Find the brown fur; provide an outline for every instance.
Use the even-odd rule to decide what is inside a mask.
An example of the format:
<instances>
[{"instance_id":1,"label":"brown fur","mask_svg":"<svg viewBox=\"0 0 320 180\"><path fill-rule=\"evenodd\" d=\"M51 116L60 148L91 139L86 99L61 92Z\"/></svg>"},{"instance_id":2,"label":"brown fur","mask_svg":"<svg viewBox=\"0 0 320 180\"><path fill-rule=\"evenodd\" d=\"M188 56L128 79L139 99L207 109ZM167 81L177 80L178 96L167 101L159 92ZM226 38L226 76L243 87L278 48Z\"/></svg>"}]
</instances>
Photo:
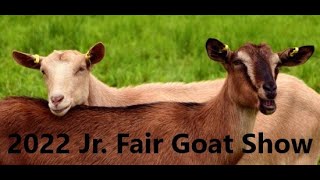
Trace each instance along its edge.
<instances>
[{"instance_id":1,"label":"brown fur","mask_svg":"<svg viewBox=\"0 0 320 180\"><path fill-rule=\"evenodd\" d=\"M110 106L122 106L152 102L161 101L199 102L204 102L213 97L219 92L223 84L223 80L210 81L193 83L186 84L182 83L158 83L146 84L134 87L129 87L118 89L106 86L91 75L90 78L90 92L95 92L90 94L89 105ZM279 106L280 112L287 112L288 106L296 103L293 102L300 102L300 104L307 104L307 101L300 101L301 97L305 95L301 92L299 88L295 90L295 94L290 90L286 93L286 87L290 86L291 83L304 86L307 86L297 79L287 75L280 75L278 80L280 92L277 99L277 103ZM266 116L259 113L258 117L259 125L255 127L255 132L269 132L280 138L285 129L281 128L274 129L271 125L275 122L280 122L281 119L289 119L286 117L290 117L293 119L291 123L295 123L301 119L300 112L301 110L299 105L293 106L296 109L289 113L277 113L271 116ZM260 158L261 161L256 161L255 158L248 158L251 160L242 160L243 164L254 163L266 163L279 164L280 162L291 164L302 162L299 158L288 159L285 162L280 160L276 161L278 155L275 155L272 161L266 159ZM317 118L316 114L308 113L309 120L313 117ZM319 154L315 148L311 149L315 154ZM309 92L313 89L305 88L305 92ZM292 99L292 97L297 97L292 102L288 99ZM308 109L301 109L307 111L314 108L310 108ZM307 130L302 131L300 133L304 134ZM313 132L311 137L315 137ZM314 97L319 96L316 93ZM283 96L284 92L287 96ZM314 162L315 157L311 162ZM291 106L290 109L294 109ZM306 120L302 122L308 122Z\"/></svg>"},{"instance_id":2,"label":"brown fur","mask_svg":"<svg viewBox=\"0 0 320 180\"><path fill-rule=\"evenodd\" d=\"M47 105L47 101L15 98L0 102L1 125L1 139L5 139L2 143L1 149L6 149L14 142L8 139L8 135L14 132L23 135L29 133L35 133L39 135L45 133L56 135L60 132L64 132L70 135L70 142L67 148L71 150L72 142L75 144L74 151L78 151L78 147L83 143L82 139L84 133L88 133L93 136L104 139L104 142L115 145L117 133L122 133L130 132L131 137L138 137L137 133L144 137L144 131L135 123L143 122L139 117L131 121L116 121L121 119L106 120L104 115L97 115L97 113L105 108L87 107L78 107L71 111L62 119L50 114ZM320 114L317 107L320 105L319 95L301 81L291 76L280 74L278 83L279 93L276 103L281 104L275 114L270 116L266 116L259 113L255 127L254 132L263 132L266 138L276 139L283 138L287 139L296 138L313 138L314 140L310 154L299 154L295 155L291 152L284 154L277 153L267 154L261 154L257 153L249 154L244 154L242 158L239 162L241 164L316 164L317 157L319 153L319 132L319 120ZM39 162L48 162L55 164L62 159L65 161L60 163L74 163L69 156L72 154L60 155L46 155L48 159L39 161L39 154L25 154L22 156L10 154L9 156L4 150L1 156L2 162L6 164L17 163L14 157L16 156L20 164ZM169 127L167 121L161 122L154 122L154 116L150 115L152 120L148 127L154 126L158 132ZM110 157L108 151L106 154L98 156L88 153L90 157L83 157L78 163L89 163L91 162L81 160L94 158L95 163L101 162L96 159L104 158L107 161ZM181 123L181 125L176 124L175 127L183 125L186 127L192 127L191 123L184 119L184 114L176 123ZM106 130L113 129L114 137L105 139L103 134ZM61 139L55 139L54 144L50 146L53 150L61 143ZM158 135L168 141L172 139L164 137L172 137L173 133L169 135ZM82 127L87 123L94 127L89 130ZM132 126L132 131L123 129L125 124ZM78 131L76 135L69 134L70 130L75 128ZM153 105L147 105L158 111L163 111ZM151 132L151 137L155 139L154 133L147 128L145 131ZM216 136L207 137L203 136L202 139L217 138ZM122 109L120 114L128 112L128 109ZM160 145L160 151L166 151L164 147ZM199 105L186 108L188 109L197 108ZM133 154L132 156L137 158L141 155ZM171 114L166 111L160 113L167 114ZM17 111L17 109L24 109L24 111ZM42 140L41 145L47 140ZM294 91L299 87L300 91ZM300 118L302 114L306 118ZM171 153L177 156L178 153ZM296 107L291 105L296 103ZM220 129L224 126L219 125ZM114 156L119 157L116 153ZM76 126L73 124L81 124ZM7 114L7 117L2 115ZM213 160L216 157L212 156Z\"/></svg>"},{"instance_id":3,"label":"brown fur","mask_svg":"<svg viewBox=\"0 0 320 180\"><path fill-rule=\"evenodd\" d=\"M60 133L67 133L71 138L69 148L72 153L65 156L57 154L29 154L24 152L19 156L11 156L2 152L2 164L234 164L241 158L244 145L241 141L243 134L252 131L258 109L259 100L257 91L249 85L244 66L235 66L231 63L227 63L223 65L228 72L228 76L219 94L206 103L190 104L167 102L114 108L100 107L80 107L72 109L67 115L60 117L55 116L50 113L45 102L30 99L14 98L2 101L0 107L1 132L0 137L5 142L0 145L0 149L8 149L12 141L7 134L17 133L24 137L29 133L33 133L40 137L42 132L56 136ZM221 154L212 154L207 151L200 154L194 153L182 154L172 151L170 140L179 133L187 133L191 142L199 137L208 141L213 138L222 140L227 135L233 139L233 153L228 153L223 149ZM143 138L145 133L149 132L156 138L163 138L164 142L159 154L132 154L126 151L122 154L117 153L115 141L117 133L129 133L132 137ZM94 154L90 153L83 155L76 152L79 148L78 143L83 137L85 132L96 138L103 138L106 146L109 150L109 154ZM209 39L206 44L208 52L215 54L211 50L220 42L214 39ZM217 54L222 59L232 62L232 58ZM58 142L53 142L56 148ZM266 70L270 76L270 71Z\"/></svg>"},{"instance_id":4,"label":"brown fur","mask_svg":"<svg viewBox=\"0 0 320 180\"><path fill-rule=\"evenodd\" d=\"M320 95L311 88L306 85L303 81L291 75L280 73L277 78L278 94L276 100L277 110L274 114L267 116L259 112L257 116L257 120L254 126L254 133L263 132L265 137L272 139L273 142L278 139L313 139L310 153L304 154L303 153L295 154L291 151L283 154L278 153L273 149L273 154L262 154L256 153L248 154L244 154L239 164L271 164L275 165L280 164L288 164L292 165L299 164L317 164L318 160L320 157L320 100ZM140 85L141 101L146 100L141 97L143 97L149 100L153 97L165 99L170 98L174 101L185 102L193 102L202 103L217 95L224 83L224 79L217 79L219 80L211 81L196 82L185 84L180 83L152 84L148 84ZM154 96L148 95L158 89L157 93L164 89L169 89L170 84L172 86L169 92L173 92L172 96L157 97L161 95L161 92ZM137 91L133 88L129 88L127 92L131 92L127 97L136 97ZM123 105L128 102L123 99L122 104ZM111 106L117 106L117 103L116 103ZM132 101L127 104L130 104L135 101Z\"/></svg>"},{"instance_id":5,"label":"brown fur","mask_svg":"<svg viewBox=\"0 0 320 180\"><path fill-rule=\"evenodd\" d=\"M237 117L237 108L236 104L230 102L227 98L222 96L206 104L196 104L191 106L187 104L179 103L161 103L131 106L122 108L88 107L84 106L76 107L63 117L57 117L50 113L46 101L27 98L10 98L0 102L0 118L1 122L0 133L1 140L0 149L8 149L13 142L8 136L13 133L17 133L24 137L29 133L33 133L40 137L43 133L52 134L54 138L61 133L67 133L70 137L70 141L66 148L70 150L71 154L41 154L38 152L33 154L29 154L24 151L19 155L9 154L5 151L0 152L2 164L235 164L241 156L238 138L238 128L241 122L233 117ZM235 139L234 147L234 153L228 154L223 151L219 155L206 153L200 154L193 153L181 154L173 151L171 147L171 140L177 133L185 133L189 134L189 140L200 138L206 139L211 138L216 138L221 139L225 135L229 135ZM144 138L146 132L150 132L153 138L164 138L164 143L160 145L159 154L131 154L126 147L123 154L116 153L117 133L129 133L131 138ZM79 154L78 150L83 147L83 141L84 133L90 134L90 136L103 139L103 147L107 147L107 154L93 154L91 151L86 154ZM61 139L55 139L50 148L55 149L61 144ZM42 138L39 142L40 148L47 140ZM212 109L223 109L227 108L231 110L227 112ZM222 98L226 102L222 104L215 101L221 101Z\"/></svg>"}]
</instances>

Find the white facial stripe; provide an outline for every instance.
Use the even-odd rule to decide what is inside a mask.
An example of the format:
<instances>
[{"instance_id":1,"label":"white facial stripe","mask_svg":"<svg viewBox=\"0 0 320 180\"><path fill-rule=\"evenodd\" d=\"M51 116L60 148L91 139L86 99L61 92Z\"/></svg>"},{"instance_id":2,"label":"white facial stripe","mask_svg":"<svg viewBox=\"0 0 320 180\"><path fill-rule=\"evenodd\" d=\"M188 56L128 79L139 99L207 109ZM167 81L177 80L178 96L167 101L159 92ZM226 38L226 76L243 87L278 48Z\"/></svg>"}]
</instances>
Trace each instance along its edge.
<instances>
[{"instance_id":1,"label":"white facial stripe","mask_svg":"<svg viewBox=\"0 0 320 180\"><path fill-rule=\"evenodd\" d=\"M274 78L275 76L275 69L277 65L280 61L280 59L278 55L278 54L275 53L271 58L271 66L272 70L271 68L272 72Z\"/></svg>"},{"instance_id":2,"label":"white facial stripe","mask_svg":"<svg viewBox=\"0 0 320 180\"><path fill-rule=\"evenodd\" d=\"M274 64L278 64L280 61L280 59L277 53L274 53L272 57L271 56L271 60Z\"/></svg>"},{"instance_id":3,"label":"white facial stripe","mask_svg":"<svg viewBox=\"0 0 320 180\"><path fill-rule=\"evenodd\" d=\"M247 53L243 51L239 51L237 54L237 57L242 60L244 64L245 64L247 68L248 74L253 84L255 85L256 83L254 76L254 74L253 69L254 69L251 58L250 57Z\"/></svg>"}]
</instances>

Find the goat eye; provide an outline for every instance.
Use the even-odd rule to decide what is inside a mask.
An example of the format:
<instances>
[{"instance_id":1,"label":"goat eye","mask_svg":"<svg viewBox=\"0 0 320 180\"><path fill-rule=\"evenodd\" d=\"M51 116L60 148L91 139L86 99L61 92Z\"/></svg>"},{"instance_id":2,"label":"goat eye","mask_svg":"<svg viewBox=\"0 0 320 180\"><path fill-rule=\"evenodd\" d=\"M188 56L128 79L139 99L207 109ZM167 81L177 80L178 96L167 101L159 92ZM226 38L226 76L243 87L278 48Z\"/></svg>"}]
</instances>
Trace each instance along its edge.
<instances>
[{"instance_id":1,"label":"goat eye","mask_svg":"<svg viewBox=\"0 0 320 180\"><path fill-rule=\"evenodd\" d=\"M242 65L243 64L241 60L236 60L232 62L234 66L235 65Z\"/></svg>"},{"instance_id":2,"label":"goat eye","mask_svg":"<svg viewBox=\"0 0 320 180\"><path fill-rule=\"evenodd\" d=\"M44 70L41 70L41 72L43 75L47 75L46 74Z\"/></svg>"},{"instance_id":3,"label":"goat eye","mask_svg":"<svg viewBox=\"0 0 320 180\"><path fill-rule=\"evenodd\" d=\"M84 67L80 67L76 73L85 71L85 68Z\"/></svg>"}]
</instances>

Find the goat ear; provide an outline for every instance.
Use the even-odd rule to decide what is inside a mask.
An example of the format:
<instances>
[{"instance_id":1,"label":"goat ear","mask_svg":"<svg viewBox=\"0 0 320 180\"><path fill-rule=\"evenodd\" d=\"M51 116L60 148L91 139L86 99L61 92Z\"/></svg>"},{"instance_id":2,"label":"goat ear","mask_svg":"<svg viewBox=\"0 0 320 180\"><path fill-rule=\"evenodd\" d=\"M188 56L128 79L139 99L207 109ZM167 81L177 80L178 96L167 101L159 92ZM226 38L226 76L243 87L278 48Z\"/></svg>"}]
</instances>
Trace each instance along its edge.
<instances>
[{"instance_id":1,"label":"goat ear","mask_svg":"<svg viewBox=\"0 0 320 180\"><path fill-rule=\"evenodd\" d=\"M12 53L12 55L15 61L19 64L28 68L37 69L39 69L41 65L41 63L42 59L44 58L38 55L33 55L21 52L14 50Z\"/></svg>"},{"instance_id":2,"label":"goat ear","mask_svg":"<svg viewBox=\"0 0 320 180\"><path fill-rule=\"evenodd\" d=\"M213 60L223 63L226 63L228 59L228 55L231 51L229 49L228 45L225 44L216 39L210 38L209 38L206 43L206 48L208 56Z\"/></svg>"},{"instance_id":3,"label":"goat ear","mask_svg":"<svg viewBox=\"0 0 320 180\"><path fill-rule=\"evenodd\" d=\"M302 46L300 47L290 48L279 53L278 54L281 61L281 66L294 66L302 64L306 62L312 55L314 51L314 46Z\"/></svg>"},{"instance_id":4,"label":"goat ear","mask_svg":"<svg viewBox=\"0 0 320 180\"><path fill-rule=\"evenodd\" d=\"M86 54L86 60L90 62L90 64L95 64L99 62L103 59L105 52L105 48L102 42L100 42L91 47L87 53Z\"/></svg>"}]
</instances>

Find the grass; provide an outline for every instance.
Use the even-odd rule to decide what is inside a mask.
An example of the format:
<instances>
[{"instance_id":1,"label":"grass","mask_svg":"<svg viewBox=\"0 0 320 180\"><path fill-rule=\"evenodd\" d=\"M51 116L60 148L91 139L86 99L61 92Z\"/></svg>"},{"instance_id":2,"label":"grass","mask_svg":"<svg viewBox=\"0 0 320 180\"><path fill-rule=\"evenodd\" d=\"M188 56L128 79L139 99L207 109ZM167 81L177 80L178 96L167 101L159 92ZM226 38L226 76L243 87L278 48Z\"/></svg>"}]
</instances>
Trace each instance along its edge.
<instances>
[{"instance_id":1,"label":"grass","mask_svg":"<svg viewBox=\"0 0 320 180\"><path fill-rule=\"evenodd\" d=\"M275 51L279 51L291 47L311 44L318 48L320 44L320 16L233 16L226 16L0 16L0 25L1 29L0 44L0 98L11 95L23 95L37 97L46 97L46 90L40 72L22 67L13 61L11 54L12 50L16 49L21 51L43 55L47 55L55 49L75 49L86 52L90 46L99 41L105 44L107 52L103 61L94 68L93 72L99 79L112 86L120 87L130 85L134 85L151 82L160 82L179 81L188 82L212 79L225 76L225 72L220 65L209 60L205 51L204 44L209 37L214 37L228 44L230 48L234 49L246 42L251 42L255 43L266 42L272 46ZM317 73L320 67L319 54L317 50L307 63L302 66L282 69L282 72L294 75L304 80L307 84L320 93L320 77Z\"/></svg>"},{"instance_id":2,"label":"grass","mask_svg":"<svg viewBox=\"0 0 320 180\"><path fill-rule=\"evenodd\" d=\"M42 97L46 97L46 92L42 78L38 71L25 68L16 64L11 55L13 49L42 55L46 55L55 49L75 49L86 52L90 46L99 41L105 44L107 52L104 60L94 68L93 73L100 79L109 85L119 87L151 82L158 82L181 81L188 82L212 79L225 76L225 72L220 65L209 60L206 54L204 44L208 37L215 37L226 43L233 49L248 41L255 43L266 42L272 46L276 52L289 47L312 44L318 47L320 40L320 16L229 16L0 16L0 27L2 27L0 39L0 88L0 98L11 95L22 95ZM317 49L310 61L302 66L286 68L282 71L296 76L302 79L312 88L320 93L320 77L317 73L320 66L319 55Z\"/></svg>"}]
</instances>

